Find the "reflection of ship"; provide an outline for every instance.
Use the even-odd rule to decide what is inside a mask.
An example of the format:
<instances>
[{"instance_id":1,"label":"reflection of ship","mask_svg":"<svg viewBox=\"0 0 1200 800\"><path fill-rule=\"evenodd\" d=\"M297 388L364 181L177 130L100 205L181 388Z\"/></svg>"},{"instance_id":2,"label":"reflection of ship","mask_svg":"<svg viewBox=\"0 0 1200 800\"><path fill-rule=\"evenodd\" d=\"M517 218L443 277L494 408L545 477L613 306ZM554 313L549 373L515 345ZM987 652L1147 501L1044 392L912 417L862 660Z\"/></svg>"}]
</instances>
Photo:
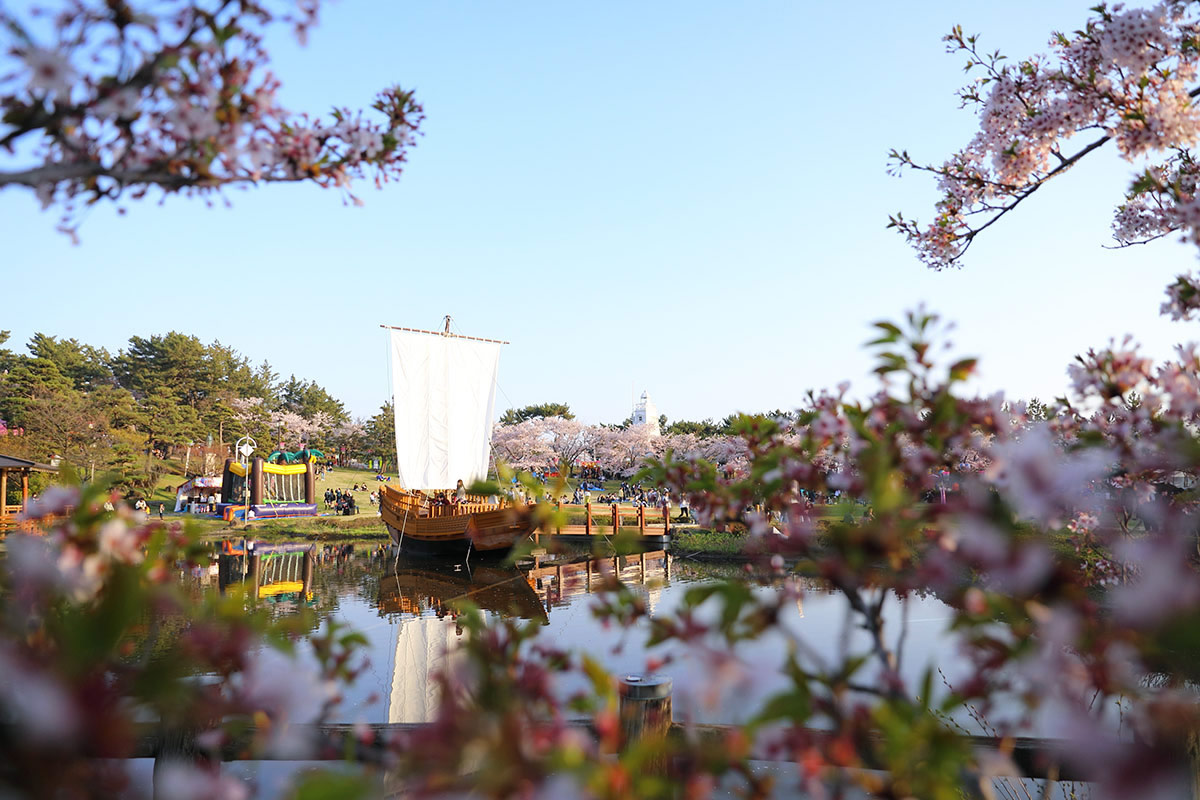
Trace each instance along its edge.
<instances>
[{"instance_id":1,"label":"reflection of ship","mask_svg":"<svg viewBox=\"0 0 1200 800\"><path fill-rule=\"evenodd\" d=\"M648 585L647 600L651 609L670 571L669 557L662 550L638 555L543 566L539 564L532 569L480 567L470 571L447 566L440 568L402 567L381 577L378 605L380 615L399 614L389 704L389 723L425 723L435 720L441 693L434 675L454 661L463 632L455 623L452 605L457 601L469 601L489 614L514 615L548 624L547 609L567 597L598 589L606 576L615 575L627 583Z\"/></svg>"},{"instance_id":2,"label":"reflection of ship","mask_svg":"<svg viewBox=\"0 0 1200 800\"><path fill-rule=\"evenodd\" d=\"M399 485L381 484L379 495L381 516L394 542L404 554L464 556L472 552L504 554L533 531L534 523L530 507L515 507L481 497L454 497L456 482L468 485L486 477L490 450L500 342L450 334L448 316L443 333L393 327L389 334Z\"/></svg>"},{"instance_id":3,"label":"reflection of ship","mask_svg":"<svg viewBox=\"0 0 1200 800\"><path fill-rule=\"evenodd\" d=\"M395 656L389 699L389 723L425 723L435 720L440 694L434 675L452 659L464 633L455 622L454 603L470 602L487 613L516 616L548 623L546 612L524 573L516 568L477 567L473 570L446 568L416 568L402 566L381 578L378 605L380 615L400 614L402 618L396 628Z\"/></svg>"},{"instance_id":4,"label":"reflection of ship","mask_svg":"<svg viewBox=\"0 0 1200 800\"><path fill-rule=\"evenodd\" d=\"M378 602L379 613L417 615L432 612L440 616L453 611L452 604L457 601L468 602L482 609L525 619L536 619L546 622L546 614L537 595L532 588L526 573L514 567L509 568L478 566L472 570L401 567L381 579Z\"/></svg>"}]
</instances>

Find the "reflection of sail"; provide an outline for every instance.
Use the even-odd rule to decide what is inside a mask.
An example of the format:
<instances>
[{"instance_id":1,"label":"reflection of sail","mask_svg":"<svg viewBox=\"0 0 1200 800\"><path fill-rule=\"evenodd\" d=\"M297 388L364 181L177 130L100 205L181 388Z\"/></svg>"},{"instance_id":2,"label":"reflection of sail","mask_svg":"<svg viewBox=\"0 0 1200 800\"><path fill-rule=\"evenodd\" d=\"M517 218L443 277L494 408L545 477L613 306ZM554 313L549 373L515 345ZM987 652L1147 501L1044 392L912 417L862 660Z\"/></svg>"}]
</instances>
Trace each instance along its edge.
<instances>
[{"instance_id":1,"label":"reflection of sail","mask_svg":"<svg viewBox=\"0 0 1200 800\"><path fill-rule=\"evenodd\" d=\"M445 569L415 569L403 567L381 579L378 606L380 614L401 614L389 700L389 723L431 722L435 718L440 697L434 673L448 665L464 636L454 622L454 605L467 601L486 611L548 622L545 612L523 573L515 568L478 568L472 571Z\"/></svg>"},{"instance_id":2,"label":"reflection of sail","mask_svg":"<svg viewBox=\"0 0 1200 800\"><path fill-rule=\"evenodd\" d=\"M428 615L405 620L399 627L389 701L389 723L424 723L433 721L436 717L440 694L433 675L443 667L459 641L453 621L448 618Z\"/></svg>"}]
</instances>

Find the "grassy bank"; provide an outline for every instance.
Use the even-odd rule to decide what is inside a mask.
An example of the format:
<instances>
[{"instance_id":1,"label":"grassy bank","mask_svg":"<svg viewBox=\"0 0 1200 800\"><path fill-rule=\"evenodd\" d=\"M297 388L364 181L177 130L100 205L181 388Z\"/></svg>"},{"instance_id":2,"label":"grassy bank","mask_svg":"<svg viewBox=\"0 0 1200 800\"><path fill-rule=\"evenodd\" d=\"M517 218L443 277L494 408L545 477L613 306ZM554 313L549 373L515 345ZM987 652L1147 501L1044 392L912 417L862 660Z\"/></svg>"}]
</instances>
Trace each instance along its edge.
<instances>
[{"instance_id":1,"label":"grassy bank","mask_svg":"<svg viewBox=\"0 0 1200 800\"><path fill-rule=\"evenodd\" d=\"M671 540L671 550L673 554L684 555L742 556L744 552L747 539L744 532L717 531L699 528L678 528L672 531Z\"/></svg>"},{"instance_id":2,"label":"grassy bank","mask_svg":"<svg viewBox=\"0 0 1200 800\"><path fill-rule=\"evenodd\" d=\"M368 511L359 515L347 517L337 516L277 519L273 520L254 520L247 524L229 524L222 520L209 517L195 517L184 514L167 516L167 522L180 522L207 540L251 538L263 541L276 542L301 540L310 541L385 540L387 535L381 519L372 512Z\"/></svg>"}]
</instances>

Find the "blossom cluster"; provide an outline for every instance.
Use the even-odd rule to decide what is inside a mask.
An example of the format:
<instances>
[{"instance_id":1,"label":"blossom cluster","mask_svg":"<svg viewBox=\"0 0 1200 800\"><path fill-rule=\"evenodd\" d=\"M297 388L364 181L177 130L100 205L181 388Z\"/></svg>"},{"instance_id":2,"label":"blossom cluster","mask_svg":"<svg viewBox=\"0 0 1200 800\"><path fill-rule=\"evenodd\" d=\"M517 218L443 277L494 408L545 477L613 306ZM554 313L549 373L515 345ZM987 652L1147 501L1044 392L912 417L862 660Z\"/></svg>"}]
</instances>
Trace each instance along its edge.
<instances>
[{"instance_id":1,"label":"blossom cluster","mask_svg":"<svg viewBox=\"0 0 1200 800\"><path fill-rule=\"evenodd\" d=\"M423 116L411 92L389 87L377 95L372 114L337 108L326 121L290 112L276 100L280 83L271 71L262 37L273 23L292 24L301 37L316 18L319 2L309 0L295 9L269 1L201 4L178 1L142 10L123 2L66 2L47 16L54 22L49 38L10 11L0 10L0 25L17 34L0 67L0 148L13 156L14 168L0 172L0 184L32 187L45 208L56 203L65 209L64 226L71 230L74 210L103 199L115 200L127 192L138 198L154 186L166 193L209 194L231 185L278 181L309 181L343 190L350 201L359 202L351 192L351 180L370 176L377 185L399 176Z\"/></svg>"},{"instance_id":2,"label":"blossom cluster","mask_svg":"<svg viewBox=\"0 0 1200 800\"><path fill-rule=\"evenodd\" d=\"M687 461L667 459L654 466L651 477L693 494L692 504L708 509L714 521L745 521L756 549L811 558L817 573L849 598L857 626L871 634L874 646L821 665L812 684L831 688L823 706L811 699L792 731L818 767L870 764L879 754L860 744L850 751L811 738L810 727L844 729L852 739L874 731L879 719L924 694L893 671L904 646L885 636L881 608L887 596L932 591L958 609L952 627L961 633L971 672L952 686L957 698L985 709L1005 708L1000 734L1029 734L1040 709L1056 709L1064 761L1098 777L1098 796L1115 797L1139 781L1175 788L1183 733L1200 715L1184 688L1186 658L1163 657L1163 644L1200 614L1200 573L1196 568L1195 486L1200 470L1195 437L1200 360L1193 345L1180 347L1175 358L1156 366L1128 339L1088 353L1071 370L1073 391L1050 406L959 396L963 362L938 366L928 315L910 314L907 327L883 324L879 374L909 379L901 392L887 385L864 403L849 403L843 393L814 394L793 425L747 432L748 468L744 476L729 476ZM838 488L871 507L862 521L817 523L804 491L825 492ZM1138 732L1139 748L1089 750L1089 742L1114 741L1121 735L1103 709L1117 702L1124 708L1122 722ZM880 676L844 695L846 669L864 657L878 664ZM776 597L726 619L774 619ZM958 487L942 500L920 502L947 472ZM669 622L677 636L701 637L705 628L694 620ZM1057 537L1073 544L1074 558L1064 558L1048 545ZM912 791L901 770L889 778L895 792Z\"/></svg>"},{"instance_id":3,"label":"blossom cluster","mask_svg":"<svg viewBox=\"0 0 1200 800\"><path fill-rule=\"evenodd\" d=\"M946 37L950 51L965 54L968 69L983 73L960 93L964 103L977 109L980 128L968 145L939 165L919 165L905 152L892 152L895 170L910 166L936 174L941 195L933 222L923 226L898 214L890 223L904 234L928 266L939 269L957 264L978 233L1023 201L1044 182L1062 174L1092 151L1111 140L1127 160L1166 152L1171 159L1135 181L1126 202L1118 210L1113 230L1120 243L1148 240L1179 229L1195 232L1200 216L1195 195L1195 167L1188 150L1200 135L1200 114L1190 94L1200 59L1195 43L1200 27L1195 3L1164 2L1149 8L1099 5L1084 27L1070 35L1054 34L1049 53L1011 63L998 53L981 53L977 36L966 36L959 27ZM1101 135L1068 151L1068 139L1094 131Z\"/></svg>"},{"instance_id":4,"label":"blossom cluster","mask_svg":"<svg viewBox=\"0 0 1200 800\"><path fill-rule=\"evenodd\" d=\"M128 796L133 790L125 761L139 753L139 726L156 723L160 735L194 735L198 761L216 760L234 738L250 753L272 753L275 757L302 758L312 755L312 736L300 736L296 724L321 720L338 699L338 685L354 678L365 666L353 650L362 639L330 625L310 639L313 658L299 658L290 643L294 630L233 599L187 594L188 577L209 567L210 551L180 525L149 520L98 483L82 487L53 486L28 503L22 519L40 534L10 534L5 541L8 555L0 574L0 663L6 678L0 690L0 714L8 723L0 733L0 788L10 796ZM164 766L157 789L173 797L248 797L250 788L237 778L181 760Z\"/></svg>"},{"instance_id":5,"label":"blossom cluster","mask_svg":"<svg viewBox=\"0 0 1200 800\"><path fill-rule=\"evenodd\" d=\"M660 457L670 449L680 458L703 459L734 471L744 468L745 445L741 437L724 435L702 438L692 434L676 434L656 435L649 425L633 425L626 427L590 425L560 417L537 417L517 423L496 425L493 432L492 448L499 459L516 469L541 471L557 469L563 463L573 468L582 463L595 463L607 474L629 477L638 472L648 457Z\"/></svg>"}]
</instances>

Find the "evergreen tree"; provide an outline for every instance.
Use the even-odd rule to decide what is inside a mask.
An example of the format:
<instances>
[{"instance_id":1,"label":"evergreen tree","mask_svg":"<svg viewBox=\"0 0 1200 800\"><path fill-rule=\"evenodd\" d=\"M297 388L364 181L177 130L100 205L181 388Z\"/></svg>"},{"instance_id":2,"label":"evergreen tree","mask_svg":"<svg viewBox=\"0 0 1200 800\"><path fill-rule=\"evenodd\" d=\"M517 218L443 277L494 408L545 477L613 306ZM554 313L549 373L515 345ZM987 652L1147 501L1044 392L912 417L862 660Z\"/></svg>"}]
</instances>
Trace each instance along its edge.
<instances>
[{"instance_id":1,"label":"evergreen tree","mask_svg":"<svg viewBox=\"0 0 1200 800\"><path fill-rule=\"evenodd\" d=\"M110 365L111 355L105 350L82 344L75 339L61 339L38 332L28 341L27 348L34 358L52 361L63 375L71 379L76 389L87 389L106 384L111 384L114 380Z\"/></svg>"},{"instance_id":2,"label":"evergreen tree","mask_svg":"<svg viewBox=\"0 0 1200 800\"><path fill-rule=\"evenodd\" d=\"M560 417L567 420L572 420L576 417L571 411L567 403L552 403L529 405L520 409L509 409L501 416L500 424L510 425L517 424L526 420L536 418L545 418Z\"/></svg>"}]
</instances>

